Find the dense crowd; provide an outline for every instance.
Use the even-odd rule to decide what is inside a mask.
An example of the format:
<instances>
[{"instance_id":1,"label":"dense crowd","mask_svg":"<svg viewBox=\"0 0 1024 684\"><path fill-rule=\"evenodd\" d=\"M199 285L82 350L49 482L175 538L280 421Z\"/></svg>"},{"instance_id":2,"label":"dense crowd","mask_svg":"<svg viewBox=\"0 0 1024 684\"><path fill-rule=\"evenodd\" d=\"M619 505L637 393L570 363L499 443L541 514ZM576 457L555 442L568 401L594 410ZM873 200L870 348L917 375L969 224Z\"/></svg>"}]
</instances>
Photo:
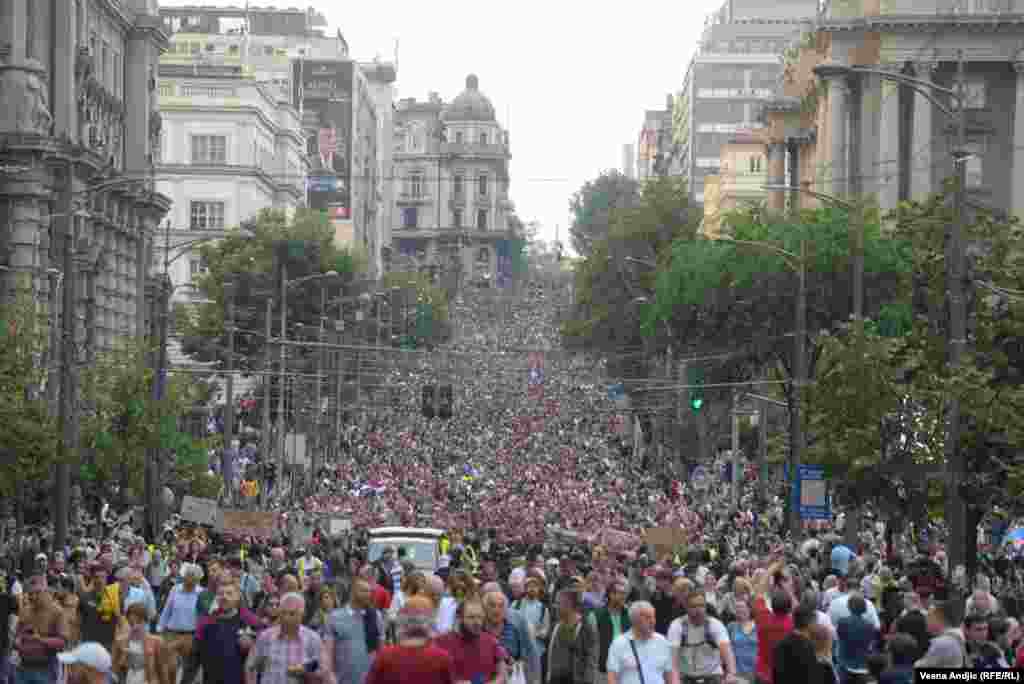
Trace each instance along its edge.
<instances>
[{"instance_id":1,"label":"dense crowd","mask_svg":"<svg viewBox=\"0 0 1024 684\"><path fill-rule=\"evenodd\" d=\"M796 540L783 532L783 509L774 490L755 500L746 485L739 506L729 505L728 487L714 486L699 496L683 483L644 467L595 362L559 351L553 292L531 286L503 312L488 304L487 291L467 290L453 307L458 334L442 351L453 363L457 399L451 420L423 418L418 388L437 379L437 360L423 357L420 367L392 367L385 382L403 402L384 402L348 430L343 461L327 465L316 490L285 512L292 517L348 517L354 529L335 538L321 528L301 547L288 537L227 539L175 519L174 536L148 539L108 526L100 539L75 538L66 549L52 549L45 538L23 538L4 548L0 600L0 684L40 684L119 681L128 684L464 683L557 684L910 683L915 667L1005 667L1023 662L1019 561L1000 548L978 578L948 566L939 525L916 531L890 530L868 512L855 541L843 544L841 518ZM389 522L446 529L438 568L416 567L399 547L368 559L366 529ZM683 543L667 549L646 541L643 532L656 527L683 530Z\"/></svg>"}]
</instances>

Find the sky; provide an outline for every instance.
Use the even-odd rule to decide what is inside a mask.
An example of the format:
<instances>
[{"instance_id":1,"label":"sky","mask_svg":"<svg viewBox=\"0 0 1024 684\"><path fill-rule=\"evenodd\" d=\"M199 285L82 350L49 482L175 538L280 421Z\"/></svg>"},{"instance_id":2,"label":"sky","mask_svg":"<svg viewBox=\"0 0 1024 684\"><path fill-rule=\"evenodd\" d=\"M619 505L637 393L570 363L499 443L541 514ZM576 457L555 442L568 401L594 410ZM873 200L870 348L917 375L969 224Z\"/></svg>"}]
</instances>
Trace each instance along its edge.
<instances>
[{"instance_id":1,"label":"sky","mask_svg":"<svg viewBox=\"0 0 1024 684\"><path fill-rule=\"evenodd\" d=\"M571 195L604 170L622 167L622 145L637 142L645 109L665 109L666 94L678 92L706 19L724 0L641 0L610 12L598 3L575 0L517 0L500 9L498 4L450 0L433 4L402 0L347 3L334 0L252 0L252 6L314 7L328 18L328 36L340 27L354 59L392 61L398 40L397 98L414 97L423 101L434 90L447 102L463 91L467 74L477 74L481 91L493 101L500 125L509 129L511 149L511 197L523 222L539 221L542 239L553 240L557 232L566 244ZM245 0L160 0L161 6L242 6Z\"/></svg>"}]
</instances>

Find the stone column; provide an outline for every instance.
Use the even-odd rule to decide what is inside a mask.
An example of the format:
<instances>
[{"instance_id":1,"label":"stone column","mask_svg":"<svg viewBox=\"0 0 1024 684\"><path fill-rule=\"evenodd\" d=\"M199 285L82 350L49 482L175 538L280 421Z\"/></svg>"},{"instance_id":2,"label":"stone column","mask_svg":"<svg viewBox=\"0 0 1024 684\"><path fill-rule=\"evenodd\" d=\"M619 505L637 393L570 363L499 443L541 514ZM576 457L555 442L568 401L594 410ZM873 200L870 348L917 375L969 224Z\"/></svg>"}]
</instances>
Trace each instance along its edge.
<instances>
[{"instance_id":1,"label":"stone column","mask_svg":"<svg viewBox=\"0 0 1024 684\"><path fill-rule=\"evenodd\" d=\"M785 144L781 142L772 142L767 145L767 185L775 187L782 187L786 185L785 162ZM781 212L785 210L785 199L787 190L768 190L768 208L773 211Z\"/></svg>"},{"instance_id":2,"label":"stone column","mask_svg":"<svg viewBox=\"0 0 1024 684\"><path fill-rule=\"evenodd\" d=\"M847 81L848 70L845 65L834 63L824 63L815 69L815 74L827 84L828 92L828 126L829 156L824 162L825 193L838 196L845 195L850 173L848 158L849 99L849 89Z\"/></svg>"},{"instance_id":3,"label":"stone column","mask_svg":"<svg viewBox=\"0 0 1024 684\"><path fill-rule=\"evenodd\" d=\"M909 167L910 175L910 194L912 199L923 200L933 192L933 104L926 98L916 93L913 102L913 119ZM913 66L916 78L932 81L937 62L917 62Z\"/></svg>"},{"instance_id":4,"label":"stone column","mask_svg":"<svg viewBox=\"0 0 1024 684\"><path fill-rule=\"evenodd\" d=\"M901 177L900 130L900 87L898 83L883 78L881 82L881 96L879 116L878 157L878 198L880 209L884 211L894 209L898 203Z\"/></svg>"},{"instance_id":5,"label":"stone column","mask_svg":"<svg viewBox=\"0 0 1024 684\"><path fill-rule=\"evenodd\" d=\"M27 30L27 24L26 3L31 0L9 0L0 3L0 53L5 53L0 60L10 63L20 63L25 57L25 37Z\"/></svg>"},{"instance_id":6,"label":"stone column","mask_svg":"<svg viewBox=\"0 0 1024 684\"><path fill-rule=\"evenodd\" d=\"M1012 177L1011 186L1012 210L1015 215L1024 218L1024 61L1015 61L1013 65L1016 75L1016 83L1012 155Z\"/></svg>"}]
</instances>

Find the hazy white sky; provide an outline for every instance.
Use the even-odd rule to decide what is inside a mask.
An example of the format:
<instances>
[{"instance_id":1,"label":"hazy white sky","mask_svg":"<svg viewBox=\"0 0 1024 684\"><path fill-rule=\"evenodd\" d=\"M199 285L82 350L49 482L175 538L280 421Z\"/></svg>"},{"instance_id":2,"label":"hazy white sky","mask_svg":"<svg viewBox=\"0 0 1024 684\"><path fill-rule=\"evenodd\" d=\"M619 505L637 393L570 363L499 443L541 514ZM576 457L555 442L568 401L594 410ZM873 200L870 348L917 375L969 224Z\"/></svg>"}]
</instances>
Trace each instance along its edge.
<instances>
[{"instance_id":1,"label":"hazy white sky","mask_svg":"<svg viewBox=\"0 0 1024 684\"><path fill-rule=\"evenodd\" d=\"M664 109L666 94L678 90L703 27L705 16L722 4L723 0L642 0L612 7L579 0L519 0L507 3L450 0L434 3L394 0L346 3L335 0L252 0L252 6L314 7L326 15L330 34L340 27L354 59L393 59L395 39L399 41L398 97L426 98L428 91L437 91L446 102L462 91L467 74L477 73L481 91L493 101L501 125L509 127L512 147L511 196L523 221L540 220L544 239L553 239L558 225L564 242L569 221L568 204L572 193L603 170L621 167L622 145L637 140L645 109ZM160 0L162 6L204 5L208 6L243 5L245 0Z\"/></svg>"}]
</instances>

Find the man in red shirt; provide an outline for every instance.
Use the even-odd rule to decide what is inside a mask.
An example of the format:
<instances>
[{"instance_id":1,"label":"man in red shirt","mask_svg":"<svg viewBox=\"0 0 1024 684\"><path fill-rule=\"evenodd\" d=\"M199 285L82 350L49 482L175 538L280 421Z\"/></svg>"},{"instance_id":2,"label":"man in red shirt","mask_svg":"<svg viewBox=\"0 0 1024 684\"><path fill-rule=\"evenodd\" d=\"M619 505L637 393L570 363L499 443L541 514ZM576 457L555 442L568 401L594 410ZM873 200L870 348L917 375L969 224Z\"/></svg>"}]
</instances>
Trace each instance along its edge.
<instances>
[{"instance_id":1,"label":"man in red shirt","mask_svg":"<svg viewBox=\"0 0 1024 684\"><path fill-rule=\"evenodd\" d=\"M367 581L370 587L371 597L371 601L378 610L385 611L389 610L392 597L391 592L377 583L377 574L375 569L372 565L366 564L361 568L359 576Z\"/></svg>"},{"instance_id":2,"label":"man in red shirt","mask_svg":"<svg viewBox=\"0 0 1024 684\"><path fill-rule=\"evenodd\" d=\"M756 625L758 641L757 647L756 678L757 684L784 684L773 682L774 654L776 645L793 630L793 600L785 589L777 588L771 592L771 610L767 607L766 595L763 591L759 593L753 604L753 614Z\"/></svg>"},{"instance_id":3,"label":"man in red shirt","mask_svg":"<svg viewBox=\"0 0 1024 684\"><path fill-rule=\"evenodd\" d=\"M459 629L443 635L435 640L435 645L448 653L453 659L455 681L482 682L488 684L505 684L505 674L504 667L505 653L495 637L483 630L485 614L482 601L476 597L466 600L458 606L456 615Z\"/></svg>"}]
</instances>

